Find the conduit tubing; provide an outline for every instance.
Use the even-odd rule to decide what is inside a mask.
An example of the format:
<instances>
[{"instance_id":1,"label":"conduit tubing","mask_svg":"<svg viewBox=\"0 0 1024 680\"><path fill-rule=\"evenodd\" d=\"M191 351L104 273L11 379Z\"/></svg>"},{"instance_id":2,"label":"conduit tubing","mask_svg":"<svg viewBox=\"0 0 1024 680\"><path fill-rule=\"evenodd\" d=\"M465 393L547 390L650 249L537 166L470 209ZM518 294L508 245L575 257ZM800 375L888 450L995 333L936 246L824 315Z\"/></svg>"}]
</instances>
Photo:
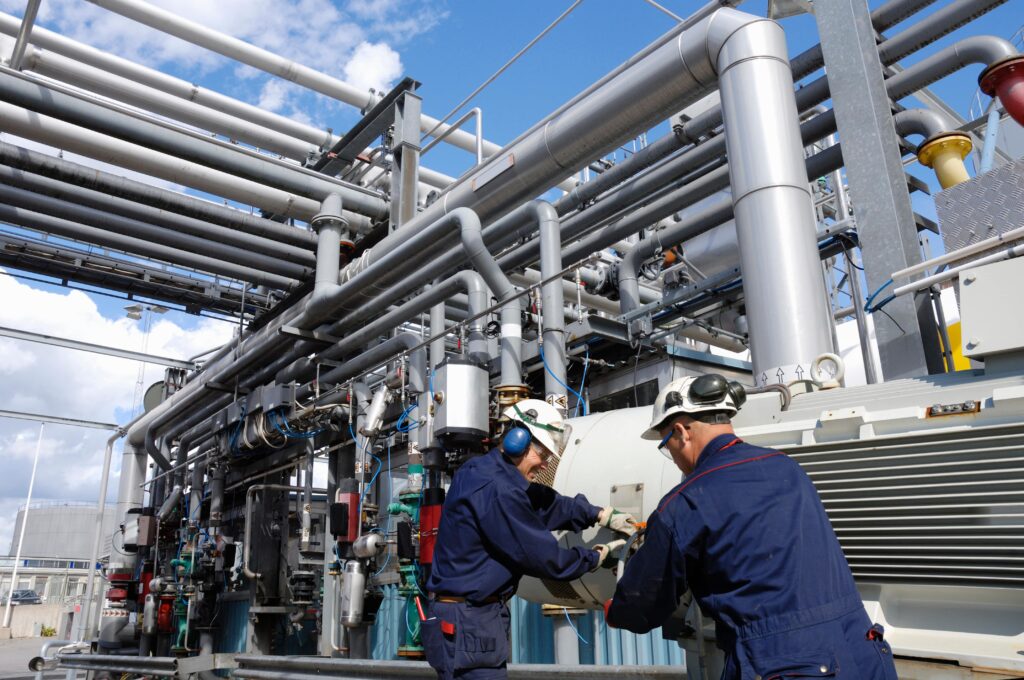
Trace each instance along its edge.
<instances>
[{"instance_id":1,"label":"conduit tubing","mask_svg":"<svg viewBox=\"0 0 1024 680\"><path fill-rule=\"evenodd\" d=\"M0 93L8 104L15 104L36 112L158 152L190 161L252 181L277 187L310 198L321 200L331 193L341 193L348 209L372 218L387 216L387 202L368 190L300 168L279 163L225 143L121 112L109 106L88 101L9 73L0 72Z\"/></svg>"},{"instance_id":2,"label":"conduit tubing","mask_svg":"<svg viewBox=\"0 0 1024 680\"><path fill-rule=\"evenodd\" d=\"M316 235L309 231L250 215L242 211L128 179L52 156L26 149L0 141L0 163L67 183L92 189L127 199L157 209L168 210L187 216L209 221L239 231L270 240L310 249L316 244Z\"/></svg>"},{"instance_id":3,"label":"conduit tubing","mask_svg":"<svg viewBox=\"0 0 1024 680\"><path fill-rule=\"evenodd\" d=\"M27 228L41 230L65 237L120 250L174 264L191 267L207 272L280 289L287 289L295 285L296 280L233 264L214 258L85 225L33 211L0 203L0 220ZM6 196L17 189L1 188Z\"/></svg>"},{"instance_id":4,"label":"conduit tubing","mask_svg":"<svg viewBox=\"0 0 1024 680\"><path fill-rule=\"evenodd\" d=\"M107 215L127 217L147 223L149 227L172 233L178 232L208 240L213 247L208 254L215 254L218 248L229 247L238 257L236 249L241 247L246 255L250 253L271 256L263 262L270 272L282 264L288 270L275 272L293 278L303 278L312 271L302 266L290 267L285 263L309 266L315 264L315 257L306 249L292 246L157 208L135 201L120 198L32 173L0 165L0 182L70 203L75 206L102 210L103 222L92 225L104 228ZM225 256L228 261L242 263ZM205 243L199 247L207 248Z\"/></svg>"},{"instance_id":5,"label":"conduit tubing","mask_svg":"<svg viewBox=\"0 0 1024 680\"><path fill-rule=\"evenodd\" d=\"M0 122L7 132L119 166L147 174L291 217L307 220L318 210L318 202L172 156L148 149L0 101Z\"/></svg>"},{"instance_id":6,"label":"conduit tubing","mask_svg":"<svg viewBox=\"0 0 1024 680\"><path fill-rule=\"evenodd\" d=\"M118 236L130 237L142 243L157 244L180 250L184 253L202 253L208 264L202 268L208 270L212 263L220 261L237 265L278 277L278 286L307 278L313 271L309 268L282 261L277 258L236 248L213 239L184 234L158 226L78 204L6 185L0 185L0 198L14 206L75 222L115 236L103 245L116 244ZM112 247L128 248L126 240Z\"/></svg>"}]
</instances>

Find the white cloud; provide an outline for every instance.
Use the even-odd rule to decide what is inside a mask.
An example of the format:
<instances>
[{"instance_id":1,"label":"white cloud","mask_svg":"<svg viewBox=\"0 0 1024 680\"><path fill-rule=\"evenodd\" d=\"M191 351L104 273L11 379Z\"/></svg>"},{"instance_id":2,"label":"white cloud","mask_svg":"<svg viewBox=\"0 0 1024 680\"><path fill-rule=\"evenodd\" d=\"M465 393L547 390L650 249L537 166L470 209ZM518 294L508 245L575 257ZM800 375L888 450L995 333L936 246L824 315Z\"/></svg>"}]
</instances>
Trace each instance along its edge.
<instances>
[{"instance_id":1,"label":"white cloud","mask_svg":"<svg viewBox=\"0 0 1024 680\"><path fill-rule=\"evenodd\" d=\"M353 86L366 89L373 88L379 91L385 91L390 89L391 83L402 74L402 64L399 54L384 43L373 43L363 42L355 50L351 58L345 66L345 78Z\"/></svg>"},{"instance_id":2,"label":"white cloud","mask_svg":"<svg viewBox=\"0 0 1024 680\"><path fill-rule=\"evenodd\" d=\"M0 409L113 423L132 409L139 364L133 361L34 343L6 339L0 342ZM147 340L140 321L104 316L93 299L81 291L52 292L31 287L8 275L0 274L0 326L64 337L136 351L183 359L228 341L234 326L217 320L188 318L184 323L177 312L155 318ZM100 466L109 432L58 425L45 426L34 499L95 500L98 492ZM0 485L0 551L7 550L16 513L9 511L25 499L39 427L35 422L0 418L0 456L4 461ZM143 377L144 387L162 378L164 368L147 364ZM110 493L116 493L116 471ZM119 455L114 460L115 471L119 463Z\"/></svg>"}]
</instances>

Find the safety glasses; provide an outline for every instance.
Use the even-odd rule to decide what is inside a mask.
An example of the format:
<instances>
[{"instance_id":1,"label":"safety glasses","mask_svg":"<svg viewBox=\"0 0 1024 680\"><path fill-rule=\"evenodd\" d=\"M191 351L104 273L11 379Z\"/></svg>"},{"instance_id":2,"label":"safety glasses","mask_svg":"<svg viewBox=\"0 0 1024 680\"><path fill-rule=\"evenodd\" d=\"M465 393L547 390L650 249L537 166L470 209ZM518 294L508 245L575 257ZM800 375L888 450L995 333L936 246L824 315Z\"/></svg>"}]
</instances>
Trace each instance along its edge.
<instances>
[{"instance_id":1,"label":"safety glasses","mask_svg":"<svg viewBox=\"0 0 1024 680\"><path fill-rule=\"evenodd\" d=\"M666 448L667 444L675 433L674 430L670 430L669 433L664 436L658 445L658 448L661 453L665 454L667 453Z\"/></svg>"}]
</instances>

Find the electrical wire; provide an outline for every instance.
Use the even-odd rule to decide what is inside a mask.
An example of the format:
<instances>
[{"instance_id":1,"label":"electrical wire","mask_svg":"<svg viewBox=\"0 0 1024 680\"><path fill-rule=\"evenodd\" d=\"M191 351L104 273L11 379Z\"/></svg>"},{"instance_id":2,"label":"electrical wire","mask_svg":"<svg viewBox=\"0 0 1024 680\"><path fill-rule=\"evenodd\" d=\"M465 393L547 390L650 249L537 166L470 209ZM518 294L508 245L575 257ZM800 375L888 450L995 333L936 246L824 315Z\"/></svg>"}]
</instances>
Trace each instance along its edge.
<instances>
[{"instance_id":1,"label":"electrical wire","mask_svg":"<svg viewBox=\"0 0 1024 680\"><path fill-rule=\"evenodd\" d=\"M893 284L893 279L890 278L878 288L868 296L865 302L864 310L870 313L883 306L889 302L893 296L885 299L878 307L872 308L872 304L875 298L884 290Z\"/></svg>"},{"instance_id":2,"label":"electrical wire","mask_svg":"<svg viewBox=\"0 0 1024 680\"><path fill-rule=\"evenodd\" d=\"M553 371L548 364L545 357L543 347L542 345L538 345L538 352L544 366L547 371L559 385L570 391L578 400L578 404L583 401L582 395L560 379ZM584 405L584 415L586 415L586 408Z\"/></svg>"},{"instance_id":3,"label":"electrical wire","mask_svg":"<svg viewBox=\"0 0 1024 680\"><path fill-rule=\"evenodd\" d=\"M580 384L580 388L579 395L584 392L589 364L590 359L589 352L589 345L584 344L585 355L583 371ZM578 416L579 409L582 404L583 407L583 414L584 416L588 415L588 408L585 402L581 397L577 402L574 412L574 417Z\"/></svg>"},{"instance_id":4,"label":"electrical wire","mask_svg":"<svg viewBox=\"0 0 1024 680\"><path fill-rule=\"evenodd\" d=\"M497 78L525 53L544 37L581 4L582 0L576 0L569 7L539 34L518 52L490 77L465 98L445 116L428 132L423 136L422 141L433 135L440 127L486 87Z\"/></svg>"},{"instance_id":5,"label":"electrical wire","mask_svg":"<svg viewBox=\"0 0 1024 680\"><path fill-rule=\"evenodd\" d=\"M563 606L563 611L566 619L569 624L579 640L585 644L589 645L591 643L583 637L572 620L568 613L568 609Z\"/></svg>"}]
</instances>

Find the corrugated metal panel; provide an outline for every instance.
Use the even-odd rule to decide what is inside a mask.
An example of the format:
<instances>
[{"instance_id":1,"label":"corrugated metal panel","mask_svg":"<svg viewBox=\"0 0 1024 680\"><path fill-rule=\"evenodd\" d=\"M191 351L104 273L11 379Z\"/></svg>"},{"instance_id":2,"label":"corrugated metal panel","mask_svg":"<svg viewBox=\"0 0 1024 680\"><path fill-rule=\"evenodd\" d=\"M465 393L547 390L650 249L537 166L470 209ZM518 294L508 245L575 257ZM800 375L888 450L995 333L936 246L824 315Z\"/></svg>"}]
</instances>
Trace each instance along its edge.
<instances>
[{"instance_id":1,"label":"corrugated metal panel","mask_svg":"<svg viewBox=\"0 0 1024 680\"><path fill-rule=\"evenodd\" d=\"M856 577L864 581L887 582L955 583L982 586L1024 587L1024 424L819 445L787 447L787 452L805 468L817 488Z\"/></svg>"}]
</instances>

